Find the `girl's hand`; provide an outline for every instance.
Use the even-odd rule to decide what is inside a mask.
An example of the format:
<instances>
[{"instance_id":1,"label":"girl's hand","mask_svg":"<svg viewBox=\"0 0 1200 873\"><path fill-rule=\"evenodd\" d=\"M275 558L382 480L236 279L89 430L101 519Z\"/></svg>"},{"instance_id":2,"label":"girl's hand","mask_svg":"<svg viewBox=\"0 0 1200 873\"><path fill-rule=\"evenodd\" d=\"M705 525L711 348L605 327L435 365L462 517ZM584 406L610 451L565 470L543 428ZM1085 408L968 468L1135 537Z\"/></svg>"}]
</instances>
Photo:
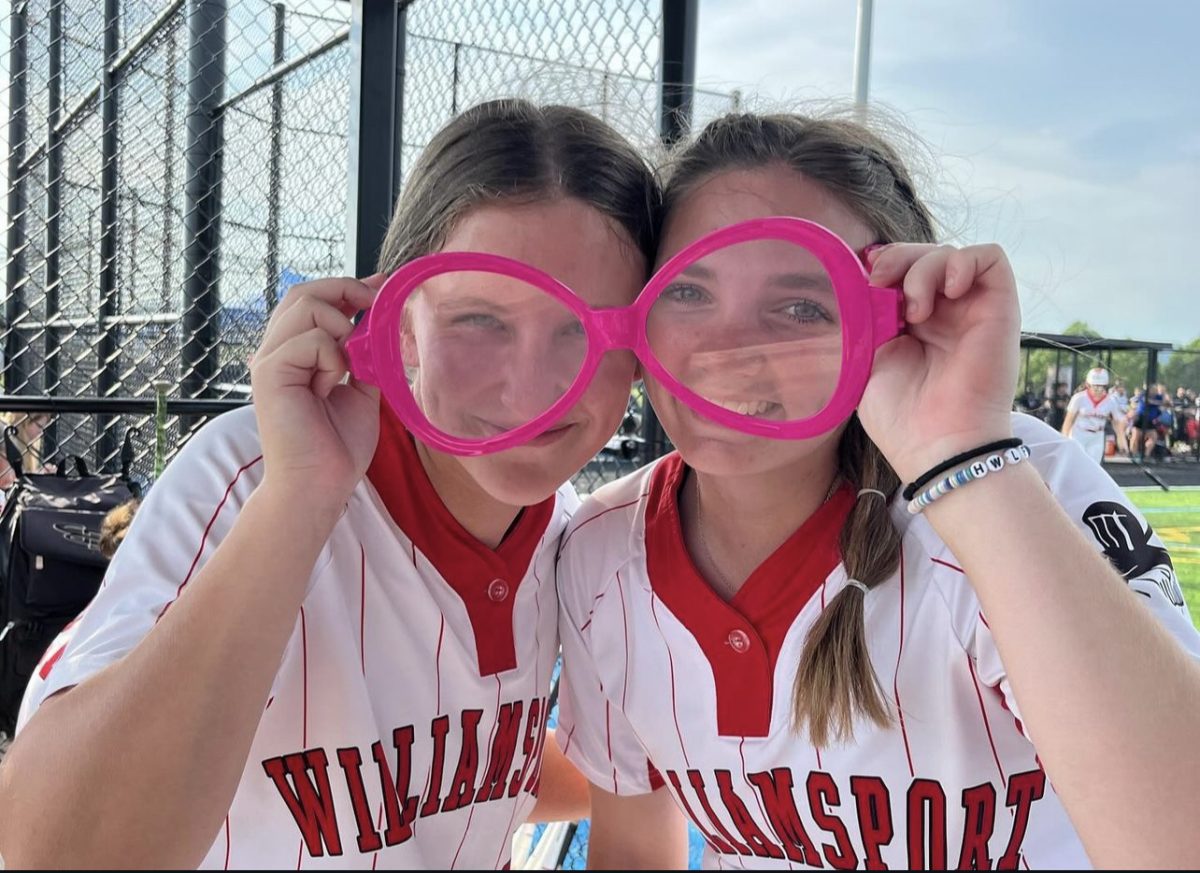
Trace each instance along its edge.
<instances>
[{"instance_id":1,"label":"girl's hand","mask_svg":"<svg viewBox=\"0 0 1200 873\"><path fill-rule=\"evenodd\" d=\"M962 248L916 244L891 244L868 255L872 284L879 286L903 285L908 326L906 333L879 349L858 413L865 430L905 482L911 481L953 455L1012 435L1011 411L1018 369L1020 312L1014 277L1006 255L998 245L979 245Z\"/></svg>"},{"instance_id":2,"label":"girl's hand","mask_svg":"<svg viewBox=\"0 0 1200 873\"><path fill-rule=\"evenodd\" d=\"M349 367L342 347L353 328L352 315L370 306L386 276L379 274L364 279L340 278L319 280L295 286L273 313L251 367L253 397L264 456L264 485L317 502L331 509L340 509L365 473L375 452L379 430L379 395L377 389L352 381L342 384Z\"/></svg>"}]
</instances>

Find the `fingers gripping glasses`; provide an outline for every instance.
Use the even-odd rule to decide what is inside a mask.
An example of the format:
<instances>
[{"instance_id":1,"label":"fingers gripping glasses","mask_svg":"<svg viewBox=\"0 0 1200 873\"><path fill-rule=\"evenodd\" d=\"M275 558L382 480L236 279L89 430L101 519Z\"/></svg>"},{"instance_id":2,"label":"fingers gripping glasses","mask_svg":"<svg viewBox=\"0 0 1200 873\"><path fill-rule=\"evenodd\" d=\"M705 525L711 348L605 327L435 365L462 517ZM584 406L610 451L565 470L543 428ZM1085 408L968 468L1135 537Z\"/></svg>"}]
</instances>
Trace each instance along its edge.
<instances>
[{"instance_id":1,"label":"fingers gripping glasses","mask_svg":"<svg viewBox=\"0 0 1200 873\"><path fill-rule=\"evenodd\" d=\"M628 308L591 308L563 283L524 263L495 255L470 252L441 252L416 259L394 272L346 344L351 372L359 381L376 385L408 429L433 448L458 455L486 454L522 445L553 428L586 391L606 353L631 349L649 375L700 416L740 432L780 439L804 439L828 431L847 419L862 398L876 349L903 331L901 291L872 286L860 257L830 230L798 218L770 217L730 225L698 239L663 264Z\"/></svg>"}]
</instances>

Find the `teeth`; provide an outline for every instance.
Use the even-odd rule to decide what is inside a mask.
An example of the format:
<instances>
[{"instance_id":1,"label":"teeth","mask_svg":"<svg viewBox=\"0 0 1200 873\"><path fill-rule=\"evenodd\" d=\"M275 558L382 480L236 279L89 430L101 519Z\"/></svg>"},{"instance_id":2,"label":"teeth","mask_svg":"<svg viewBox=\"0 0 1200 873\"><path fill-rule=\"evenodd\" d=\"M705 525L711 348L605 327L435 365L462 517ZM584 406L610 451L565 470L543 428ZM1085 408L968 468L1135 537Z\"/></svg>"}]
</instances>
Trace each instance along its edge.
<instances>
[{"instance_id":1,"label":"teeth","mask_svg":"<svg viewBox=\"0 0 1200 873\"><path fill-rule=\"evenodd\" d=\"M771 401L766 400L754 401L724 401L710 398L710 401L723 408L740 415L752 416L764 414L775 404Z\"/></svg>"}]
</instances>

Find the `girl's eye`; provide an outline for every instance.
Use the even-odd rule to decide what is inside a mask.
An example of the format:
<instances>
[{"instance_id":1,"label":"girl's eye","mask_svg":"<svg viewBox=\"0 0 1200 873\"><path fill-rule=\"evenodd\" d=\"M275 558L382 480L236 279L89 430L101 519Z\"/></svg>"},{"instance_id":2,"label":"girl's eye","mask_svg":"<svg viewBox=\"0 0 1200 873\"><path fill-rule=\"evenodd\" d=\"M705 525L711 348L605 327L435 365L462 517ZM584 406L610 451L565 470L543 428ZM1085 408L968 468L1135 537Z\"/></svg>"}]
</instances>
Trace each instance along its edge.
<instances>
[{"instance_id":1,"label":"girl's eye","mask_svg":"<svg viewBox=\"0 0 1200 873\"><path fill-rule=\"evenodd\" d=\"M823 307L813 301L801 300L790 304L783 310L785 315L789 318L800 323L810 323L819 322L834 323L835 321Z\"/></svg>"},{"instance_id":2,"label":"girl's eye","mask_svg":"<svg viewBox=\"0 0 1200 873\"><path fill-rule=\"evenodd\" d=\"M707 296L703 290L696 285L679 283L668 286L661 294L662 298L685 304L694 304L703 302Z\"/></svg>"}]
</instances>

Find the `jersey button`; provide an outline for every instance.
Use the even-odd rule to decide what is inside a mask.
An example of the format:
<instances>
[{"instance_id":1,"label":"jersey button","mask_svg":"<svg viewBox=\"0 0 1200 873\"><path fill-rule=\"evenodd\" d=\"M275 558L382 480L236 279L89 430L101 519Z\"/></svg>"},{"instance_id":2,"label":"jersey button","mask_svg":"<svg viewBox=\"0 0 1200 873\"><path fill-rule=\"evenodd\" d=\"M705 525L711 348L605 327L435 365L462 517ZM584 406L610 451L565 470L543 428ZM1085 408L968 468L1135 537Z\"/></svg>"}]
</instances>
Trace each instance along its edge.
<instances>
[{"instance_id":1,"label":"jersey button","mask_svg":"<svg viewBox=\"0 0 1200 873\"><path fill-rule=\"evenodd\" d=\"M493 601L498 603L503 601L509 596L509 585L503 580L494 578L487 588L488 597Z\"/></svg>"},{"instance_id":2,"label":"jersey button","mask_svg":"<svg viewBox=\"0 0 1200 873\"><path fill-rule=\"evenodd\" d=\"M735 629L728 634L727 641L732 650L739 654L744 653L750 649L750 638L742 629Z\"/></svg>"}]
</instances>

